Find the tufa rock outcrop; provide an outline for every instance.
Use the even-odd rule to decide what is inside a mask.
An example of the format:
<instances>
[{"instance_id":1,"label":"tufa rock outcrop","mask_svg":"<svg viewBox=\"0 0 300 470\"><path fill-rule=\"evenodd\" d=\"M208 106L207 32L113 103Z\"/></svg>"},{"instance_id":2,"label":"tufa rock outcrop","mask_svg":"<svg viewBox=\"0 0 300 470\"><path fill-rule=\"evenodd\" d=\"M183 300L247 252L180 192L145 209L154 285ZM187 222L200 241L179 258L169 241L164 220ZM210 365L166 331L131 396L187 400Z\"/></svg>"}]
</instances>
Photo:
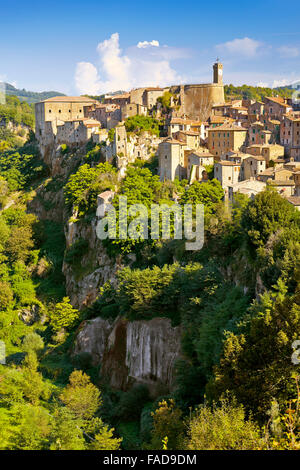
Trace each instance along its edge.
<instances>
[{"instance_id":1,"label":"tufa rock outcrop","mask_svg":"<svg viewBox=\"0 0 300 470\"><path fill-rule=\"evenodd\" d=\"M135 382L147 385L151 394L156 397L159 393L171 391L174 384L174 366L181 353L181 327L172 327L169 319L163 318L154 318L148 321L143 320L130 322L122 318L118 318L112 323L100 317L85 322L75 341L74 355L85 352L90 353L94 365L101 364L101 377L109 383L112 387L124 390L129 389Z\"/></svg>"}]
</instances>

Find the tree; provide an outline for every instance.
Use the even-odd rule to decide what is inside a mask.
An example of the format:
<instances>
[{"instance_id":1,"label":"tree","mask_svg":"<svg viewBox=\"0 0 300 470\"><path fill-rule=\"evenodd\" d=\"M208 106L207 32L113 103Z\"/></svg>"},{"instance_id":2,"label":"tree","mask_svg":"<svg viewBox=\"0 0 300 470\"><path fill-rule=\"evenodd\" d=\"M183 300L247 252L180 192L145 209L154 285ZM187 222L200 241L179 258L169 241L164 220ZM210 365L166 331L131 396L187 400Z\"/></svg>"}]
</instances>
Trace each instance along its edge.
<instances>
[{"instance_id":1,"label":"tree","mask_svg":"<svg viewBox=\"0 0 300 470\"><path fill-rule=\"evenodd\" d=\"M299 224L300 216L299 212L284 198L279 195L274 189L268 189L256 195L256 197L247 206L243 214L241 224L247 235L248 243L256 248L265 244L271 235L282 229L284 227L290 227L294 224Z\"/></svg>"},{"instance_id":2,"label":"tree","mask_svg":"<svg viewBox=\"0 0 300 470\"><path fill-rule=\"evenodd\" d=\"M34 332L31 332L26 335L23 340L23 351L28 353L29 354L32 352L37 352L42 349L44 348L44 344L43 340L40 335Z\"/></svg>"},{"instance_id":3,"label":"tree","mask_svg":"<svg viewBox=\"0 0 300 470\"><path fill-rule=\"evenodd\" d=\"M37 371L38 363L37 358L35 352L29 351L23 362L21 385L24 397L33 405L38 405L40 400L42 397L46 399L49 398L50 392L48 384L43 380L42 374Z\"/></svg>"},{"instance_id":4,"label":"tree","mask_svg":"<svg viewBox=\"0 0 300 470\"><path fill-rule=\"evenodd\" d=\"M68 297L64 297L62 302L57 303L53 309L50 313L50 324L53 330L57 332L65 328L67 329L71 328L78 319L79 319L80 313L77 309L74 309L70 303L70 299Z\"/></svg>"},{"instance_id":5,"label":"tree","mask_svg":"<svg viewBox=\"0 0 300 470\"><path fill-rule=\"evenodd\" d=\"M122 438L115 438L113 434L115 430L104 424L101 419L95 417L93 421L92 419L92 423L94 438L90 443L88 447L91 450L119 450L122 442ZM89 427L87 432L90 432Z\"/></svg>"},{"instance_id":6,"label":"tree","mask_svg":"<svg viewBox=\"0 0 300 470\"><path fill-rule=\"evenodd\" d=\"M102 403L100 392L97 387L90 382L90 378L84 373L81 371L74 371L70 376L69 383L60 396L61 400L74 415L76 418L91 419Z\"/></svg>"},{"instance_id":7,"label":"tree","mask_svg":"<svg viewBox=\"0 0 300 470\"><path fill-rule=\"evenodd\" d=\"M253 450L261 448L262 443L259 428L254 422L245 418L245 412L242 406L234 403L232 404L226 399L222 399L219 408L214 404L212 408L206 405L199 407L187 424L188 429L184 447L187 450Z\"/></svg>"},{"instance_id":8,"label":"tree","mask_svg":"<svg viewBox=\"0 0 300 470\"><path fill-rule=\"evenodd\" d=\"M7 449L12 450L44 450L48 448L48 440L51 430L51 419L46 409L40 406L34 406L22 403L23 404L17 404L13 406L10 412L10 437Z\"/></svg>"},{"instance_id":9,"label":"tree","mask_svg":"<svg viewBox=\"0 0 300 470\"><path fill-rule=\"evenodd\" d=\"M225 342L220 364L216 369L215 381L208 385L208 394L212 397L218 397L227 390L233 393L237 400L261 420L265 419L267 413L274 398L280 405L296 395L295 384L290 378L296 368L291 359L293 342L299 339L300 323L300 278L295 295L287 295L287 289L283 282L279 280L275 292L266 292L261 298L260 302L255 302L248 317L244 321L238 334L231 333Z\"/></svg>"},{"instance_id":10,"label":"tree","mask_svg":"<svg viewBox=\"0 0 300 470\"><path fill-rule=\"evenodd\" d=\"M182 413L180 409L176 407L173 399L168 400L164 400L160 402L156 411L152 413L153 419L153 426L151 442L149 448L158 450L163 448L163 442L167 437L167 442L168 450L174 450L182 448L184 425L182 418Z\"/></svg>"},{"instance_id":11,"label":"tree","mask_svg":"<svg viewBox=\"0 0 300 470\"><path fill-rule=\"evenodd\" d=\"M54 415L54 420L50 438L50 450L85 450L85 442L81 428L82 422L74 416L74 414L66 407L60 407L55 410Z\"/></svg>"},{"instance_id":12,"label":"tree","mask_svg":"<svg viewBox=\"0 0 300 470\"><path fill-rule=\"evenodd\" d=\"M0 310L6 310L7 308L13 300L13 294L12 290L10 286L7 282L0 281Z\"/></svg>"}]
</instances>

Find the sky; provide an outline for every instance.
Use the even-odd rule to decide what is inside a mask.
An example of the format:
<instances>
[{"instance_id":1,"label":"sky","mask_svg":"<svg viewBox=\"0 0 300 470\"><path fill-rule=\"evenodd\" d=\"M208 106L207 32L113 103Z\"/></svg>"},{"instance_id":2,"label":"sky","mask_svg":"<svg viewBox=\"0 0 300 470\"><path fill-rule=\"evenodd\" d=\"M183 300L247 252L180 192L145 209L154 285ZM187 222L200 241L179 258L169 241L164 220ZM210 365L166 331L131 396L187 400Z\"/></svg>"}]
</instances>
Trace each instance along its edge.
<instances>
[{"instance_id":1,"label":"sky","mask_svg":"<svg viewBox=\"0 0 300 470\"><path fill-rule=\"evenodd\" d=\"M128 90L141 86L163 86L185 83L207 83L212 81L212 66L218 56L224 67L224 83L238 85L284 86L300 80L300 2L292 0L288 3L278 0L254 2L228 1L204 1L152 0L148 2L139 1L65 0L21 1L15 0L11 2L0 1L0 79L21 88L33 91L56 90L70 95L89 94L96 95L117 90Z\"/></svg>"}]
</instances>

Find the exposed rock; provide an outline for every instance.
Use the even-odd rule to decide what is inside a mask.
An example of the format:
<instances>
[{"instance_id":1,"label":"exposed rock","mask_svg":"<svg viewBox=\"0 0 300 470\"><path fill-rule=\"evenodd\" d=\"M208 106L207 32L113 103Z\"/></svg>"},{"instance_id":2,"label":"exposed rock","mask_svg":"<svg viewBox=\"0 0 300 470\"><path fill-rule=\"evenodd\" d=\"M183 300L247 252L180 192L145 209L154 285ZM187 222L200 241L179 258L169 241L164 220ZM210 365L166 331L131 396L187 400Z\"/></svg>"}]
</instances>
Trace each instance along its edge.
<instances>
[{"instance_id":1,"label":"exposed rock","mask_svg":"<svg viewBox=\"0 0 300 470\"><path fill-rule=\"evenodd\" d=\"M65 234L67 243L67 247L69 247L81 238L88 241L89 246L86 253L81 260L81 268L79 273L70 265L65 262L62 269L66 279L66 292L71 301L72 305L77 308L81 308L89 305L94 302L99 294L99 290L107 281L116 282L116 273L122 266L119 260L110 259L101 241L97 238L95 225L97 220L95 219L89 224L85 224L81 222L71 222L66 227Z\"/></svg>"},{"instance_id":2,"label":"exposed rock","mask_svg":"<svg viewBox=\"0 0 300 470\"><path fill-rule=\"evenodd\" d=\"M74 351L74 355L79 354L83 352L88 352L91 356L93 365L97 365L101 363L103 358L104 351L106 346L108 336L112 328L112 323L100 317L85 322L83 327L80 331L77 336Z\"/></svg>"},{"instance_id":3,"label":"exposed rock","mask_svg":"<svg viewBox=\"0 0 300 470\"><path fill-rule=\"evenodd\" d=\"M29 307L26 308L22 308L18 313L19 318L26 324L31 325L41 319L41 313L39 305L34 304ZM42 323L43 321L45 319L42 319Z\"/></svg>"},{"instance_id":4,"label":"exposed rock","mask_svg":"<svg viewBox=\"0 0 300 470\"><path fill-rule=\"evenodd\" d=\"M174 377L174 364L180 355L181 347L181 332L180 327L173 328L169 319L163 318L155 318L148 321L143 320L130 322L121 318L116 319L113 324L101 318L97 318L86 322L76 338L74 353L86 352L91 353L93 364L102 364L101 373L102 378L108 381L112 387L124 390L128 389L135 383L141 383L147 385L152 396L156 396L163 390L167 392L172 389Z\"/></svg>"}]
</instances>

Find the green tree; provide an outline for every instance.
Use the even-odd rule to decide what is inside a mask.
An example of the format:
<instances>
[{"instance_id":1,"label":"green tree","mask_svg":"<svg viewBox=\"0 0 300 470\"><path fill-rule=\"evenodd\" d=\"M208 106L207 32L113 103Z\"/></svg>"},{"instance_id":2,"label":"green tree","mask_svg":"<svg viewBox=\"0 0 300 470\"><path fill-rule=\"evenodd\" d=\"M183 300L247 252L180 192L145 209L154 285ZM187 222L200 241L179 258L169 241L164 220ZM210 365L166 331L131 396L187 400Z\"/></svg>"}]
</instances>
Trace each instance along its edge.
<instances>
[{"instance_id":1,"label":"green tree","mask_svg":"<svg viewBox=\"0 0 300 470\"><path fill-rule=\"evenodd\" d=\"M82 424L81 420L77 419L71 411L66 407L61 407L56 409L53 416L54 420L51 432L50 441L50 450L85 450L85 440L83 436L83 433L81 428Z\"/></svg>"},{"instance_id":2,"label":"green tree","mask_svg":"<svg viewBox=\"0 0 300 470\"><path fill-rule=\"evenodd\" d=\"M239 334L230 333L226 341L220 364L216 369L216 375L214 381L208 387L208 392L212 397L219 396L227 390L233 393L239 402L261 419L265 418L274 398L280 404L296 395L295 384L291 379L295 366L291 360L293 342L299 339L300 323L300 302L299 279L295 295L287 295L287 290L282 281L278 281L277 290L273 292L267 292L261 297L261 301L254 304L247 319L242 323Z\"/></svg>"},{"instance_id":3,"label":"green tree","mask_svg":"<svg viewBox=\"0 0 300 470\"><path fill-rule=\"evenodd\" d=\"M50 313L50 324L53 330L57 332L63 329L67 329L71 328L78 319L79 319L80 313L77 309L74 309L70 303L70 299L68 297L64 297L62 301L56 304Z\"/></svg>"},{"instance_id":4,"label":"green tree","mask_svg":"<svg viewBox=\"0 0 300 470\"><path fill-rule=\"evenodd\" d=\"M81 371L74 371L70 376L69 383L60 396L61 400L74 415L76 418L91 419L102 403L100 392L96 386L92 384L89 377Z\"/></svg>"},{"instance_id":5,"label":"green tree","mask_svg":"<svg viewBox=\"0 0 300 470\"><path fill-rule=\"evenodd\" d=\"M184 447L188 451L197 450L257 450L261 448L262 442L259 428L252 420L246 420L244 408L240 405L234 404L230 404L228 400L223 399L219 408L215 405L211 408L207 406L203 406L198 409L187 423L188 429Z\"/></svg>"},{"instance_id":6,"label":"green tree","mask_svg":"<svg viewBox=\"0 0 300 470\"><path fill-rule=\"evenodd\" d=\"M7 308L13 300L13 294L12 290L10 286L7 282L0 281L0 310L4 310L7 309Z\"/></svg>"}]
</instances>

